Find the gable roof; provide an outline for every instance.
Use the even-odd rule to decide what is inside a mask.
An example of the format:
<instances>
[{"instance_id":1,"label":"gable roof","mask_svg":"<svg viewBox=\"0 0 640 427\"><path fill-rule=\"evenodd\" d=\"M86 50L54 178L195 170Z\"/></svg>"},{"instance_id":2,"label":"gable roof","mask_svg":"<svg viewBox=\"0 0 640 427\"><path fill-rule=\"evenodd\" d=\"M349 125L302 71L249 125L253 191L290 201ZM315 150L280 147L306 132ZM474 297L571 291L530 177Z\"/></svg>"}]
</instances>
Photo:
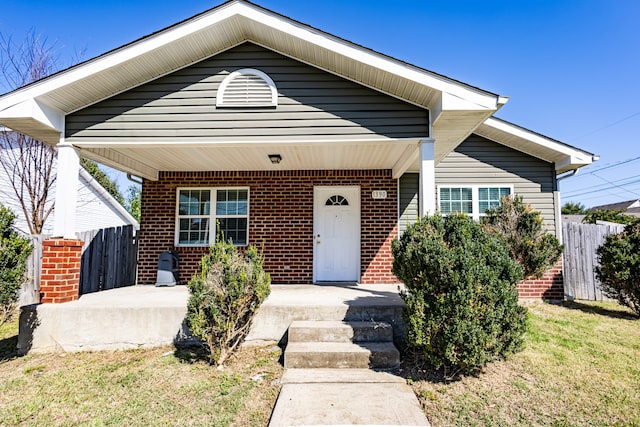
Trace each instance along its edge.
<instances>
[{"instance_id":1,"label":"gable roof","mask_svg":"<svg viewBox=\"0 0 640 427\"><path fill-rule=\"evenodd\" d=\"M640 210L640 198L632 200L602 205L592 207L589 209L593 211L596 210L620 210L627 211L631 210L636 213L639 208Z\"/></svg>"},{"instance_id":2,"label":"gable roof","mask_svg":"<svg viewBox=\"0 0 640 427\"><path fill-rule=\"evenodd\" d=\"M598 157L593 154L506 121L495 117L489 117L473 132L479 135L509 147L554 164L557 173L561 173L576 169L592 163Z\"/></svg>"},{"instance_id":3,"label":"gable roof","mask_svg":"<svg viewBox=\"0 0 640 427\"><path fill-rule=\"evenodd\" d=\"M85 182L86 186L96 197L103 201L106 206L121 220L123 224L129 225L133 225L135 230L139 230L140 227L138 221L113 197L87 170L82 167L79 168L79 173L81 180ZM117 226L117 224L105 224L109 227ZM94 224L92 229L100 228L104 228L103 226L97 227Z\"/></svg>"},{"instance_id":4,"label":"gable roof","mask_svg":"<svg viewBox=\"0 0 640 427\"><path fill-rule=\"evenodd\" d=\"M231 0L219 6L114 50L16 90L0 97L0 124L56 145L64 128L64 117L73 112L222 52L245 42L251 42L339 76L429 110L431 117L432 136L435 140L435 160L439 161L506 103L508 98L468 85L371 50L276 13L245 0ZM574 163L572 157L555 152L543 159L549 161L562 156L566 170L582 166L585 162Z\"/></svg>"}]
</instances>

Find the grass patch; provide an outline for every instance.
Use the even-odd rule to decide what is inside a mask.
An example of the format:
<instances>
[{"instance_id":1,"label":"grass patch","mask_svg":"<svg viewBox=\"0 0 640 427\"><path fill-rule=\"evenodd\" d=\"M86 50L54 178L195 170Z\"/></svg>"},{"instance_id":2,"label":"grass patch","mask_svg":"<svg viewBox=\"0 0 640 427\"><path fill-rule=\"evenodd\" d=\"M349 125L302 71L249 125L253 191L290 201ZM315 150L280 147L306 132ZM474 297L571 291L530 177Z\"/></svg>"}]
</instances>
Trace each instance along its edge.
<instances>
[{"instance_id":1,"label":"grass patch","mask_svg":"<svg viewBox=\"0 0 640 427\"><path fill-rule=\"evenodd\" d=\"M412 378L411 383L432 425L519 426L542 425L566 426L577 425L609 426L614 425L627 426L640 425L640 321L626 309L614 303L567 303L562 305L534 304L529 306L529 329L525 350L504 361L491 364L476 376L464 376L455 381L448 382L434 374L408 366L404 366L404 374Z\"/></svg>"},{"instance_id":2,"label":"grass patch","mask_svg":"<svg viewBox=\"0 0 640 427\"><path fill-rule=\"evenodd\" d=\"M84 353L33 354L18 358L8 344L0 349L0 425L110 425L145 426L153 425L266 426L279 391L282 368L279 363L280 351L272 348L241 349L221 371L210 366L198 351L176 351L169 347L144 350ZM17 320L0 328L0 343L17 341Z\"/></svg>"}]
</instances>

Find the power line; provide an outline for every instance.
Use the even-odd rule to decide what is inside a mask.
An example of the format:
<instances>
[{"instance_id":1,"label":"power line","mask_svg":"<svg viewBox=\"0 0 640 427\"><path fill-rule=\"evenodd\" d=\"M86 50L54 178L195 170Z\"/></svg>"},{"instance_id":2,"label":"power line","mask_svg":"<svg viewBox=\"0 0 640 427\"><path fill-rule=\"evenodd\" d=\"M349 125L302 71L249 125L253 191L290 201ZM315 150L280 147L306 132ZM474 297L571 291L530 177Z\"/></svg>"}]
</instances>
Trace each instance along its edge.
<instances>
[{"instance_id":1,"label":"power line","mask_svg":"<svg viewBox=\"0 0 640 427\"><path fill-rule=\"evenodd\" d=\"M607 187L608 185L612 185L616 186L618 185L623 186L628 185L633 182L629 180L634 180L639 177L636 175L631 176L612 181L609 181L599 176L594 174L598 178L606 182L603 184L590 185L589 187L585 187L571 191L567 192L567 195L570 196L577 192L583 192L584 190L601 191L605 190L601 187Z\"/></svg>"},{"instance_id":2,"label":"power line","mask_svg":"<svg viewBox=\"0 0 640 427\"><path fill-rule=\"evenodd\" d=\"M585 137L609 128L614 126L620 123L630 119L636 116L640 115L640 111L631 115L618 120L614 122L594 130L587 133L579 136L574 139L578 140L581 139Z\"/></svg>"},{"instance_id":3,"label":"power line","mask_svg":"<svg viewBox=\"0 0 640 427\"><path fill-rule=\"evenodd\" d=\"M580 200L582 202L589 200L598 199L603 197L599 194L588 197L581 197ZM626 199L622 194L618 193L608 193L607 196L613 196L618 197L622 200L626 200ZM567 197L563 197L564 200L571 200L573 199ZM636 187L638 188L633 188L640 192L640 187Z\"/></svg>"},{"instance_id":4,"label":"power line","mask_svg":"<svg viewBox=\"0 0 640 427\"><path fill-rule=\"evenodd\" d=\"M614 184L614 185L607 187L599 189L594 190L592 186L589 191L586 191L581 193L573 194L569 194L565 196L567 197L576 197L595 193L609 190L615 188L623 188L619 185ZM640 179L636 179L635 181L631 181L624 184L622 185L629 185L637 183L640 183ZM635 197L639 195L630 191L629 191L632 195L633 193Z\"/></svg>"},{"instance_id":5,"label":"power line","mask_svg":"<svg viewBox=\"0 0 640 427\"><path fill-rule=\"evenodd\" d=\"M622 185L619 185L600 176L596 174L592 174L596 177L614 186L635 196L636 195L635 193L630 191L630 190L625 189Z\"/></svg>"},{"instance_id":6,"label":"power line","mask_svg":"<svg viewBox=\"0 0 640 427\"><path fill-rule=\"evenodd\" d=\"M629 163L639 160L640 160L640 156L617 162L612 164L606 165L600 168L589 171L582 174L578 174L575 178L577 178L594 174L597 172L608 169L620 166Z\"/></svg>"}]
</instances>

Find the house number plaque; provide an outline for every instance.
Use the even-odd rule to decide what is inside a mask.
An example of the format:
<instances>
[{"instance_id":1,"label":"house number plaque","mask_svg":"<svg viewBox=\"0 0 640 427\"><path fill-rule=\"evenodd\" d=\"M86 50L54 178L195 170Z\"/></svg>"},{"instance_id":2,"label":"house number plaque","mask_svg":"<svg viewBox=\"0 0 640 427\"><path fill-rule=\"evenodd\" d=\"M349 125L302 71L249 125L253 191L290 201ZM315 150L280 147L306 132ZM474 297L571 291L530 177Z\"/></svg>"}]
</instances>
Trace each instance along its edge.
<instances>
[{"instance_id":1,"label":"house number plaque","mask_svg":"<svg viewBox=\"0 0 640 427\"><path fill-rule=\"evenodd\" d=\"M387 191L383 190L373 190L372 193L372 198L375 199L386 199L387 197Z\"/></svg>"}]
</instances>

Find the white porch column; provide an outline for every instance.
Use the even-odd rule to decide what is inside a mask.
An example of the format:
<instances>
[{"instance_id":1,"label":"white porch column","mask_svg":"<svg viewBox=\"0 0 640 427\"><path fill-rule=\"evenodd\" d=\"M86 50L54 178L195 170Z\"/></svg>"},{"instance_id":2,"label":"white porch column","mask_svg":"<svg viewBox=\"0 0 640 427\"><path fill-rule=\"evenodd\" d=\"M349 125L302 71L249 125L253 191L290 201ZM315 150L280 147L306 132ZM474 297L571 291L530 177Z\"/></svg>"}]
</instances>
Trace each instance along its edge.
<instances>
[{"instance_id":1,"label":"white porch column","mask_svg":"<svg viewBox=\"0 0 640 427\"><path fill-rule=\"evenodd\" d=\"M72 145L64 141L64 137L61 136L60 143L57 147L57 167L56 190L54 213L54 223L53 236L68 239L75 239L77 197L79 178L79 155Z\"/></svg>"},{"instance_id":2,"label":"white porch column","mask_svg":"<svg viewBox=\"0 0 640 427\"><path fill-rule=\"evenodd\" d=\"M434 145L434 139L425 139L420 142L420 168L419 191L419 214L421 217L428 214L433 215L436 211L435 176Z\"/></svg>"}]
</instances>

